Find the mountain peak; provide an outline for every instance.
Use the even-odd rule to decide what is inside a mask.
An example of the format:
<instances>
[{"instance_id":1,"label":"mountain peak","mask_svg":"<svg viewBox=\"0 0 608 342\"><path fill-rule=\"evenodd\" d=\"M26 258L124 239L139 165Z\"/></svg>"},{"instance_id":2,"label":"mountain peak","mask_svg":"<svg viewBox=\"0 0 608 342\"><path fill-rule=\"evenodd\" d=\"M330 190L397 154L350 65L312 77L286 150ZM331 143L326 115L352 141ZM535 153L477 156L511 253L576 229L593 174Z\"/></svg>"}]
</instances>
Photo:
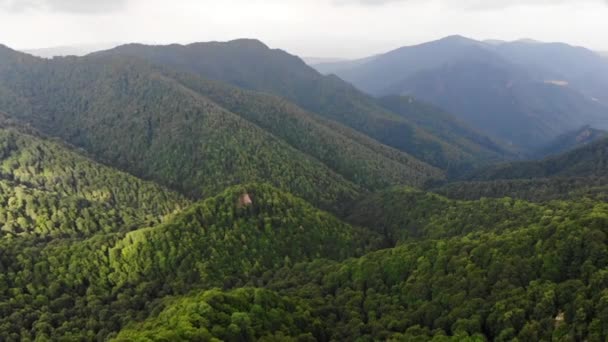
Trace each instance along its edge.
<instances>
[{"instance_id":1,"label":"mountain peak","mask_svg":"<svg viewBox=\"0 0 608 342\"><path fill-rule=\"evenodd\" d=\"M241 39L237 39L229 41L225 44L233 45L237 45L249 47L253 47L260 48L269 49L269 48L266 44L261 41L257 39L247 38L239 38Z\"/></svg>"},{"instance_id":2,"label":"mountain peak","mask_svg":"<svg viewBox=\"0 0 608 342\"><path fill-rule=\"evenodd\" d=\"M479 42L473 39L460 35L452 35L445 37L436 41L437 42L441 42L460 43L475 43L475 44L479 43Z\"/></svg>"}]
</instances>

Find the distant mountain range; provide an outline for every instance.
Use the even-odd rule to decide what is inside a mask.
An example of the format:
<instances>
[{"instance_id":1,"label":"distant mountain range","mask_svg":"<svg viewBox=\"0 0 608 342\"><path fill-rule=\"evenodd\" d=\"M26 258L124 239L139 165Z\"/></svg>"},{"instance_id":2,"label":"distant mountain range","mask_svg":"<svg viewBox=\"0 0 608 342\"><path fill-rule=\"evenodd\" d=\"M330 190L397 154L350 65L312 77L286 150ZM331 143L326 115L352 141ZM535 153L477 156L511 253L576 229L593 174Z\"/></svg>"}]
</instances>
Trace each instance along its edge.
<instances>
[{"instance_id":1,"label":"distant mountain range","mask_svg":"<svg viewBox=\"0 0 608 342\"><path fill-rule=\"evenodd\" d=\"M456 115L470 126L523 150L536 149L547 144L560 135L587 125L597 128L608 128L608 61L590 50L559 43L543 43L524 40L513 42L490 41L482 42L459 36L452 36L433 42L402 48L363 60L314 65L322 73L333 73L350 82L360 89L377 96L383 96L395 94L412 96L435 104Z\"/></svg>"},{"instance_id":2,"label":"distant mountain range","mask_svg":"<svg viewBox=\"0 0 608 342\"><path fill-rule=\"evenodd\" d=\"M302 59L306 64L310 65L314 65L324 63L329 63L342 62L347 60L348 59L338 58L334 58L314 57L302 57Z\"/></svg>"},{"instance_id":3,"label":"distant mountain range","mask_svg":"<svg viewBox=\"0 0 608 342\"><path fill-rule=\"evenodd\" d=\"M505 151L496 152L497 144L480 133L472 133L475 141L465 138L467 147L453 141L453 137L431 133L426 128L415 123L416 119L404 114L398 115L384 107L374 98L357 89L335 76L324 76L307 65L299 58L280 50L271 49L259 41L242 39L223 43L216 42L185 45L151 46L135 44L121 46L114 49L97 53L97 55L118 55L142 58L154 63L210 79L228 83L238 87L280 96L309 111L362 133L384 144L405 152L431 165L445 169L449 166L456 168L460 166L486 162L504 156ZM417 108L423 108L417 100L412 99L401 106L410 107L409 113L414 113ZM489 146L479 142L489 142Z\"/></svg>"},{"instance_id":4,"label":"distant mountain range","mask_svg":"<svg viewBox=\"0 0 608 342\"><path fill-rule=\"evenodd\" d=\"M24 52L38 57L47 58L66 56L83 56L93 52L108 49L120 45L119 43L100 43L98 44L86 44L65 46L61 46L44 48L33 49L29 49L21 50Z\"/></svg>"}]
</instances>

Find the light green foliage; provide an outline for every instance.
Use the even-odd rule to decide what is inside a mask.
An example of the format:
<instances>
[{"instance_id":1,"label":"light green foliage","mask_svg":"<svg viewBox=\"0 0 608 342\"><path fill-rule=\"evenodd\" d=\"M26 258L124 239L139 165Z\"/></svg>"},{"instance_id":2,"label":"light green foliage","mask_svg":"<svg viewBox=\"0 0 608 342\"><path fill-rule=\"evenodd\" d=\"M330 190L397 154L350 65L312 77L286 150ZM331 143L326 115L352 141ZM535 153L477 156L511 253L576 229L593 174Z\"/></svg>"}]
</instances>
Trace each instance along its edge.
<instances>
[{"instance_id":1,"label":"light green foliage","mask_svg":"<svg viewBox=\"0 0 608 342\"><path fill-rule=\"evenodd\" d=\"M209 341L308 341L315 341L314 335L320 335L316 331L322 324L318 318L314 319L310 314L311 308L303 304L264 289L245 288L227 292L223 292L217 289L202 292L195 295L168 300L166 306L158 316L143 323L123 330L114 341Z\"/></svg>"},{"instance_id":2,"label":"light green foliage","mask_svg":"<svg viewBox=\"0 0 608 342\"><path fill-rule=\"evenodd\" d=\"M83 237L90 236L98 232L108 232L124 231L144 225L152 225L160 222L163 217L179 210L189 202L184 198L155 184L142 181L129 175L98 164L80 155L64 145L37 137L34 133L24 133L23 129L5 124L0 130L0 228L0 237Z\"/></svg>"},{"instance_id":3,"label":"light green foliage","mask_svg":"<svg viewBox=\"0 0 608 342\"><path fill-rule=\"evenodd\" d=\"M65 239L39 245L25 239L1 244L0 267L5 275L0 284L0 339L46 337L54 339L73 335L85 339L110 337L127 323L144 318L156 309L160 299L167 295L182 295L193 289L208 289L214 287L232 288L247 285L261 286L263 277L280 268L302 262L318 259L340 260L361 255L378 247L381 241L380 236L367 230L351 226L293 196L266 185L251 185L230 188L218 196L193 205L164 223L148 228L143 228L127 233L99 234L85 240ZM44 330L35 329L44 325Z\"/></svg>"}]
</instances>

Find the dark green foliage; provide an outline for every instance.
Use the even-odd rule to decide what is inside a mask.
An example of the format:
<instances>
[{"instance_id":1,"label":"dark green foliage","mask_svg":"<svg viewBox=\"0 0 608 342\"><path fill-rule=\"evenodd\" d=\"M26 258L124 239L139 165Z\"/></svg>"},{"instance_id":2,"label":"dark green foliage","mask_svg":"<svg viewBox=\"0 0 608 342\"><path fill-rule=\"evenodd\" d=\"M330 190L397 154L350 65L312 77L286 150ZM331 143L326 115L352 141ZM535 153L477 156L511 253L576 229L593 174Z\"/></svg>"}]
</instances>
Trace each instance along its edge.
<instances>
[{"instance_id":1,"label":"dark green foliage","mask_svg":"<svg viewBox=\"0 0 608 342\"><path fill-rule=\"evenodd\" d=\"M554 177L587 177L594 176L601 177L605 176L608 169L608 139L602 139L586 146L556 156L550 157L540 161L533 161L517 162L498 165L480 169L466 178L469 180L486 180L509 179L528 179Z\"/></svg>"},{"instance_id":2,"label":"dark green foliage","mask_svg":"<svg viewBox=\"0 0 608 342\"><path fill-rule=\"evenodd\" d=\"M598 200L608 200L608 178L604 177L555 177L553 178L523 179L483 181L455 182L430 189L432 191L439 194L453 199L474 200L486 197L489 198L496 198L511 197L536 202L541 202L558 199L567 200L573 200L582 197L587 197L594 198Z\"/></svg>"},{"instance_id":3,"label":"dark green foliage","mask_svg":"<svg viewBox=\"0 0 608 342\"><path fill-rule=\"evenodd\" d=\"M327 214L319 211L301 200L267 186L236 186L215 197L193 206L167 223L148 229L141 229L130 233L109 250L109 259L111 267L116 270L110 277L112 281L120 286L127 283L136 284L146 281L153 281L168 287L174 280L181 286L191 283L211 284L215 286L233 286L242 284L257 273L295 262L321 258L342 259L361 254L369 249L379 245L379 236L362 229L356 229ZM252 204L243 204L244 198L250 199Z\"/></svg>"},{"instance_id":4,"label":"dark green foliage","mask_svg":"<svg viewBox=\"0 0 608 342\"><path fill-rule=\"evenodd\" d=\"M526 341L551 340L582 340L603 341L608 335L605 323L608 256L608 207L603 203L584 201L578 203L556 202L544 207L508 200L480 203L485 214L474 215L472 211L463 211L460 203L449 204L444 222L431 220L425 230L433 236L435 228L444 231L444 225L477 227L472 231L466 229L448 239L423 239L404 243L393 249L371 253L359 259L339 263L318 261L282 270L270 281L269 288L292 297L305 299L313 309L312 314L322 316L333 340L377 339L428 340L432 337L442 340L446 334L462 341L471 335L483 340L509 340L516 337ZM496 212L495 225L489 220Z\"/></svg>"},{"instance_id":5,"label":"dark green foliage","mask_svg":"<svg viewBox=\"0 0 608 342\"><path fill-rule=\"evenodd\" d=\"M194 205L162 224L149 228L142 228L128 233L98 234L85 240L71 239L58 239L45 244L29 239L0 240L0 323L0 340L40 338L73 338L79 340L106 339L130 322L143 319L157 308L160 298L169 295L182 295L193 289L208 289L214 287L231 288L248 284L259 285L254 280L273 270L301 262L327 258L337 260L360 255L377 248L381 242L380 235L343 223L329 214L320 211L301 200L265 185L236 186L215 197Z\"/></svg>"},{"instance_id":6,"label":"dark green foliage","mask_svg":"<svg viewBox=\"0 0 608 342\"><path fill-rule=\"evenodd\" d=\"M369 227L383 234L393 245L411 239L423 239L427 238L442 239L475 231L496 230L502 231L511 228L517 228L528 222L534 222L542 217L543 211L542 207L522 201L506 198L498 200L462 201L455 201L433 194L407 188L398 188L372 195L359 202L351 209L347 220L358 225Z\"/></svg>"},{"instance_id":7,"label":"dark green foliage","mask_svg":"<svg viewBox=\"0 0 608 342\"><path fill-rule=\"evenodd\" d=\"M220 341L508 341L605 341L608 337L608 189L605 177L606 140L538 163L505 164L475 174L475 182L452 183L434 190L458 198L501 197L506 195L538 201L533 203L518 199L453 200L406 186L370 193L395 184L437 184L441 172L338 123L306 111L275 96L256 93L151 66L137 59L112 56L39 60L0 47L0 107L12 110L13 119L0 113L0 341ZM380 116L357 113L353 98L365 107L371 103L336 82L332 91L315 93L317 78L298 84L311 73L269 74L268 83L255 77L255 68L212 69L225 56L223 50L201 65L224 76L250 81L240 86L273 92L299 90L285 97L309 96L334 114L353 112L349 126L370 126L371 131L396 128L385 136L411 147L425 141L438 142L432 149L424 142L416 153L453 167L473 155L491 159L498 148L449 117L405 98L391 99L403 117L385 110ZM37 133L36 128L74 144L107 163L204 199L194 204L168 189L94 162L70 146ZM239 42L226 65L258 65L259 61L240 60L241 43L265 57L268 49L251 42ZM404 131L410 119L443 139L416 128ZM267 72L282 64L283 58L266 60ZM342 215L343 221L314 207L329 208ZM333 100L332 96L345 90L348 96Z\"/></svg>"},{"instance_id":8,"label":"dark green foliage","mask_svg":"<svg viewBox=\"0 0 608 342\"><path fill-rule=\"evenodd\" d=\"M216 82L203 81L202 79L182 74L173 76L190 88L211 99L216 103L250 121L285 141L295 148L314 157L349 180L368 189L377 190L396 184L406 184L419 186L430 179L442 179L442 172L404 153L380 143L356 131L306 111L278 97L264 94L245 91Z\"/></svg>"},{"instance_id":9,"label":"dark green foliage","mask_svg":"<svg viewBox=\"0 0 608 342\"><path fill-rule=\"evenodd\" d=\"M5 108L14 116L31 124L45 133L63 138L110 164L147 179L151 179L191 196L202 197L216 194L227 186L244 182L267 181L312 201L324 208L339 209L343 202L353 199L361 189L311 156L297 150L282 140L235 114L230 112L143 62L126 58L67 58L48 61L39 60L4 70L0 67L0 82L30 104L30 111L22 111L0 96L0 108ZM387 168L390 164L375 167ZM371 178L383 178L376 174Z\"/></svg>"},{"instance_id":10,"label":"dark green foliage","mask_svg":"<svg viewBox=\"0 0 608 342\"><path fill-rule=\"evenodd\" d=\"M185 341L186 334L211 332L203 338L222 336L237 316L245 322L239 332L248 334L246 340L272 335L285 339L307 332L320 341L354 340L453 341L520 340L527 341L550 340L578 340L603 341L608 335L608 328L605 324L608 283L608 205L588 200L537 205L508 199L460 202L409 190L396 189L368 201L367 205L390 214L394 230L412 231L406 222L409 216L420 228L416 237L403 233L398 247L370 253L360 258L342 261L316 260L284 267L277 272L264 274L261 280L267 290L244 289L239 292L221 293L215 290L172 300L161 310L119 334L123 340L163 340L157 335ZM269 311L279 311L288 303L294 307L294 319L299 319L299 330L288 321L277 331L276 316L265 316L264 310L253 316L252 309L257 303L253 295L257 291L275 299ZM211 299L224 298L209 309L208 303ZM221 316L226 322L214 328ZM399 207L398 202L409 203Z\"/></svg>"},{"instance_id":11,"label":"dark green foliage","mask_svg":"<svg viewBox=\"0 0 608 342\"><path fill-rule=\"evenodd\" d=\"M441 136L435 136L406 118L391 112L378 104L375 99L367 95L335 76L323 76L314 70L297 57L280 50L271 50L262 43L254 40L237 40L224 43L198 43L189 45L149 46L133 44L98 53L100 55L122 55L139 57L160 65L164 65L181 71L199 75L205 78L224 82L248 89L275 94L291 101L303 108L363 133L384 144L406 152L425 162L444 169L450 165L470 163L477 161L479 156L470 154L452 145Z\"/></svg>"}]
</instances>

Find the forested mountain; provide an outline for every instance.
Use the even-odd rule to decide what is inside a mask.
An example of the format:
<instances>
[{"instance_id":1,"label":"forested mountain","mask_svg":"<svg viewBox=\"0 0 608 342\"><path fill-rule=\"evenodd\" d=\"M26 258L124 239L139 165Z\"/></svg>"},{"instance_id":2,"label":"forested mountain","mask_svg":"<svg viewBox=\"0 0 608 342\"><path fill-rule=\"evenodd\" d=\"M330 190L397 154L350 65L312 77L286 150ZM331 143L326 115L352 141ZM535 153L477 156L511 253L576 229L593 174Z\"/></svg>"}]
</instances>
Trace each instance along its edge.
<instances>
[{"instance_id":1,"label":"forested mountain","mask_svg":"<svg viewBox=\"0 0 608 342\"><path fill-rule=\"evenodd\" d=\"M561 153L544 159L504 163L505 158L517 158L517 151L449 112L408 96L392 95L374 99L335 76L322 76L295 57L252 40L165 46L129 45L83 57L41 59L0 46L0 341L551 341L605 341L608 337L608 141L604 132L583 124L590 116L587 90L575 91L555 77L538 83L527 68L505 61L507 53L497 51L504 42L481 43L458 37L348 64L356 68L383 60L394 64L373 71L401 82L405 73L428 94L441 94L466 108L477 108L498 99L510 116L494 123L518 137L520 146L545 145L542 154ZM448 86L463 97L449 97L436 84ZM425 63L431 70L413 70L415 63ZM557 134L575 121L579 126ZM593 105L601 116L600 98ZM469 92L477 93L479 98L464 97ZM531 139L533 131L544 138Z\"/></svg>"},{"instance_id":2,"label":"forested mountain","mask_svg":"<svg viewBox=\"0 0 608 342\"><path fill-rule=\"evenodd\" d=\"M419 72L396 85L391 92L409 94L438 105L443 108L448 108L464 121L481 131L508 142L527 151L546 145L560 135L589 124L599 128L608 128L608 107L598 103L562 84L536 80L515 66L490 64L466 61L452 63L437 69Z\"/></svg>"},{"instance_id":3,"label":"forested mountain","mask_svg":"<svg viewBox=\"0 0 608 342\"><path fill-rule=\"evenodd\" d=\"M549 75L553 75L553 79L565 81L575 88L605 104L608 104L608 61L597 53L582 47L577 47L562 43L547 43L518 41L496 45L495 51L508 60L532 70L540 70Z\"/></svg>"},{"instance_id":4,"label":"forested mountain","mask_svg":"<svg viewBox=\"0 0 608 342\"><path fill-rule=\"evenodd\" d=\"M439 186L432 187L432 191L452 198L463 199L477 199L485 197L501 198L506 196L534 201L544 202L555 199L568 199L591 198L600 201L608 200L607 153L608 138L602 138L596 141L564 153L539 160L497 164L493 166L482 168L464 176L461 180Z\"/></svg>"},{"instance_id":5,"label":"forested mountain","mask_svg":"<svg viewBox=\"0 0 608 342\"><path fill-rule=\"evenodd\" d=\"M502 144L498 143L476 131L452 115L432 105L421 102L409 96L398 96L394 95L380 98L379 103L393 112L406 118L418 126L435 135L441 137L449 143L470 154L479 156L481 160L488 162L494 158L494 162L500 160L499 156L509 155L509 149Z\"/></svg>"},{"instance_id":6,"label":"forested mountain","mask_svg":"<svg viewBox=\"0 0 608 342\"><path fill-rule=\"evenodd\" d=\"M399 184L421 185L428 179L443 177L440 171L405 154L382 145L362 135L333 123L328 124L320 118L275 97L240 90L196 77L156 68L132 57L102 56L41 60L4 49L7 58L0 68L0 107L48 134L60 137L115 166L147 179L152 179L188 195L196 197L212 195L232 184L257 181L268 181L312 201L321 207L337 210L361 191Z\"/></svg>"},{"instance_id":7,"label":"forested mountain","mask_svg":"<svg viewBox=\"0 0 608 342\"><path fill-rule=\"evenodd\" d=\"M37 244L29 239L2 239L0 303L0 339L7 340L41 338L52 339L105 339L111 337L127 323L144 318L155 310L162 309L160 298L169 295L185 294L194 287L208 289L216 287L233 288L252 283L253 279L262 277L270 271L287 265L319 258L340 260L378 248L382 241L377 234L350 226L298 199L265 185L250 185L231 188L214 198L195 204L160 225L131 232L120 231L112 234L99 234L83 239L63 239L50 244Z\"/></svg>"},{"instance_id":8,"label":"forested mountain","mask_svg":"<svg viewBox=\"0 0 608 342\"><path fill-rule=\"evenodd\" d=\"M483 133L510 143L524 152L539 149L561 135L587 125L597 128L608 128L608 102L603 101L608 80L608 63L591 51L562 44L551 44L520 42L509 43L503 42L494 43L480 42L456 36L425 44L397 49L364 62L344 67L334 64L320 68L326 72L332 72L370 93L377 95L410 95L442 107Z\"/></svg>"},{"instance_id":9,"label":"forested mountain","mask_svg":"<svg viewBox=\"0 0 608 342\"><path fill-rule=\"evenodd\" d=\"M96 54L103 55L125 55L138 57L185 72L194 73L205 78L217 80L248 89L275 94L292 101L301 107L326 118L343 124L367 135L384 144L406 152L423 161L442 168L452 165L477 163L488 155L472 155L466 151L457 149L447 137L433 135L406 118L391 112L381 106L371 97L363 93L335 76L323 76L307 65L297 57L280 50L272 50L257 40L237 40L224 43L197 43L185 46L177 45L162 46L126 45ZM501 153L492 152L490 158L502 157ZM469 144L477 144L473 140Z\"/></svg>"},{"instance_id":10,"label":"forested mountain","mask_svg":"<svg viewBox=\"0 0 608 342\"><path fill-rule=\"evenodd\" d=\"M476 200L483 198L502 198L507 197L521 199L536 202L545 202L553 200L575 200L583 198L589 198L600 201L608 201L608 177L602 176L594 176L580 177L572 176L570 177L560 177L486 180L478 181L456 181L441 185L430 186L429 190L433 192L453 199Z\"/></svg>"},{"instance_id":11,"label":"forested mountain","mask_svg":"<svg viewBox=\"0 0 608 342\"><path fill-rule=\"evenodd\" d=\"M49 240L55 238L83 238L99 233L112 233L131 230L143 225L150 225L158 223L166 216L188 205L189 201L177 194L152 183L142 181L134 177L94 162L62 143L49 140L40 136L36 131L16 123L0 113L0 225L0 238L7 241L19 238Z\"/></svg>"},{"instance_id":12,"label":"forested mountain","mask_svg":"<svg viewBox=\"0 0 608 342\"><path fill-rule=\"evenodd\" d=\"M499 63L501 58L483 48L483 44L474 40L459 36L451 36L440 40L409 47L404 47L382 54L356 61L345 62L343 67L340 62L329 64L316 65L315 68L326 74L335 74L368 93L379 96L392 94L387 92L390 87L411 76L423 70L432 70L454 61L468 60Z\"/></svg>"},{"instance_id":13,"label":"forested mountain","mask_svg":"<svg viewBox=\"0 0 608 342\"><path fill-rule=\"evenodd\" d=\"M608 169L608 139L602 139L588 145L565 153L560 155L549 157L543 160L537 161L528 161L500 164L482 169L473 173L467 178L475 180L516 179L575 176L581 177L588 176L606 176Z\"/></svg>"},{"instance_id":14,"label":"forested mountain","mask_svg":"<svg viewBox=\"0 0 608 342\"><path fill-rule=\"evenodd\" d=\"M341 262L322 260L287 266L263 280L264 289L213 290L167 299L161 310L140 323L133 323L118 335L117 341L128 341L140 338L178 340L218 338L224 340L239 338L254 340L338 340L377 339L458 341L469 340L511 340L515 338L526 341L572 339L602 340L608 332L604 323L606 313L606 224L607 210L606 205L587 201L577 203L559 202L540 206L510 199L459 202L407 189L395 189L364 200L356 210L353 219L380 226L393 233L399 246Z\"/></svg>"},{"instance_id":15,"label":"forested mountain","mask_svg":"<svg viewBox=\"0 0 608 342\"><path fill-rule=\"evenodd\" d=\"M608 131L596 129L586 126L574 131L563 134L550 143L534 153L535 156L542 157L564 153L576 148L578 148L589 144L601 139L608 137Z\"/></svg>"}]
</instances>

